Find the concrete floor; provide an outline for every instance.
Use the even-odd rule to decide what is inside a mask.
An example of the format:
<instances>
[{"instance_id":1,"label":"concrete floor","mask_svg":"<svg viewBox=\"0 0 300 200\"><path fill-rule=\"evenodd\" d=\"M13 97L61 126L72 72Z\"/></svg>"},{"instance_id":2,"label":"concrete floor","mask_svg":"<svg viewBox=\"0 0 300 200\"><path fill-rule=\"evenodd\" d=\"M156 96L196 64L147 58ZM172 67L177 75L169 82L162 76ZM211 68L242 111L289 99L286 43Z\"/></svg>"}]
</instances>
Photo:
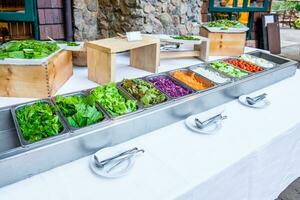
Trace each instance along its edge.
<instances>
[{"instance_id":1,"label":"concrete floor","mask_svg":"<svg viewBox=\"0 0 300 200\"><path fill-rule=\"evenodd\" d=\"M300 62L300 30L283 28L285 29L281 29L280 33L281 41L281 55L288 58L295 60Z\"/></svg>"},{"instance_id":2,"label":"concrete floor","mask_svg":"<svg viewBox=\"0 0 300 200\"><path fill-rule=\"evenodd\" d=\"M286 188L279 196L276 200L300 200L300 178L297 179Z\"/></svg>"},{"instance_id":3,"label":"concrete floor","mask_svg":"<svg viewBox=\"0 0 300 200\"><path fill-rule=\"evenodd\" d=\"M281 47L284 47L297 44L300 44L300 30L295 29L281 28L280 32L281 42Z\"/></svg>"}]
</instances>

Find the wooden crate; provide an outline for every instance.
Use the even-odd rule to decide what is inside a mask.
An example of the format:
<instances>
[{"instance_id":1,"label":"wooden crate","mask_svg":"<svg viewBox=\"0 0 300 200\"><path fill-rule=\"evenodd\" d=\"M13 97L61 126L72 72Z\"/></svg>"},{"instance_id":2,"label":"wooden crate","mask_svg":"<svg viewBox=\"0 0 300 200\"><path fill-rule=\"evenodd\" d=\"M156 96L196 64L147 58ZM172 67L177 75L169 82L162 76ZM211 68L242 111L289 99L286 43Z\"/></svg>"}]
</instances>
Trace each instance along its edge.
<instances>
[{"instance_id":1,"label":"wooden crate","mask_svg":"<svg viewBox=\"0 0 300 200\"><path fill-rule=\"evenodd\" d=\"M246 39L246 32L238 33L233 33L235 32L230 33L226 32L227 33L221 32L210 32L206 29L201 27L200 31L200 35L208 38L210 42L209 43L209 56L238 56L245 52L244 51Z\"/></svg>"},{"instance_id":2,"label":"wooden crate","mask_svg":"<svg viewBox=\"0 0 300 200\"><path fill-rule=\"evenodd\" d=\"M62 51L57 54L49 59L47 63L40 65L20 65L0 64L0 96L13 97L47 98L48 97L53 96L62 85L71 77L73 72L72 67L72 53L68 51Z\"/></svg>"}]
</instances>

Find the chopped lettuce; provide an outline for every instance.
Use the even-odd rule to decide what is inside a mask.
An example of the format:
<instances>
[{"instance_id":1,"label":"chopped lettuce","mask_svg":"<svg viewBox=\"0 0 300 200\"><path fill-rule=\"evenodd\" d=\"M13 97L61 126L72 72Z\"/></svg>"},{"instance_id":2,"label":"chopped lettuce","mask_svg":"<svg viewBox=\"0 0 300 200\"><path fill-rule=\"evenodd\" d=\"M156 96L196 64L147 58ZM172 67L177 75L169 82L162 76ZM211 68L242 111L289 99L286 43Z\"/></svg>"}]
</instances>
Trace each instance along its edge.
<instances>
[{"instance_id":1,"label":"chopped lettuce","mask_svg":"<svg viewBox=\"0 0 300 200\"><path fill-rule=\"evenodd\" d=\"M39 102L34 104L22 107L16 111L16 116L22 133L21 133L24 139L29 142L35 142L43 139L49 137L57 135L63 130L63 126L59 119L58 115L56 114L56 110L47 103L43 102Z\"/></svg>"},{"instance_id":2,"label":"chopped lettuce","mask_svg":"<svg viewBox=\"0 0 300 200\"><path fill-rule=\"evenodd\" d=\"M96 106L89 101L89 98L83 96L75 95L73 96L58 96L55 98L56 104L62 112L65 117L67 120L70 126L77 128L84 127L98 122L104 119L104 117L102 113L97 110Z\"/></svg>"},{"instance_id":3,"label":"chopped lettuce","mask_svg":"<svg viewBox=\"0 0 300 200\"><path fill-rule=\"evenodd\" d=\"M117 116L136 111L138 107L137 106L137 102L134 100L128 99L121 94L115 83L110 83L104 86L99 86L93 90L92 91L89 97L93 99L103 106L112 116Z\"/></svg>"}]
</instances>

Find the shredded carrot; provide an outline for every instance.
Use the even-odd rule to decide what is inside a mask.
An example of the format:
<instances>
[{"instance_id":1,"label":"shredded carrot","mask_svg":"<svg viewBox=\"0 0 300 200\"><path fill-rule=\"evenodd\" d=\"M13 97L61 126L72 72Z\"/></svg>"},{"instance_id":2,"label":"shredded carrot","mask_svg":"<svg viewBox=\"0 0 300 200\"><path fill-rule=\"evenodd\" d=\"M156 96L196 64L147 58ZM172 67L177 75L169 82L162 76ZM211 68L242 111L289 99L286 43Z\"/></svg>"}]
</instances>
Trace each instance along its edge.
<instances>
[{"instance_id":1,"label":"shredded carrot","mask_svg":"<svg viewBox=\"0 0 300 200\"><path fill-rule=\"evenodd\" d=\"M179 71L175 71L172 76L179 80L183 82L194 89L199 90L203 90L208 88L211 86L208 86L203 80L202 82L200 77L196 77L195 73L190 74L183 72Z\"/></svg>"}]
</instances>

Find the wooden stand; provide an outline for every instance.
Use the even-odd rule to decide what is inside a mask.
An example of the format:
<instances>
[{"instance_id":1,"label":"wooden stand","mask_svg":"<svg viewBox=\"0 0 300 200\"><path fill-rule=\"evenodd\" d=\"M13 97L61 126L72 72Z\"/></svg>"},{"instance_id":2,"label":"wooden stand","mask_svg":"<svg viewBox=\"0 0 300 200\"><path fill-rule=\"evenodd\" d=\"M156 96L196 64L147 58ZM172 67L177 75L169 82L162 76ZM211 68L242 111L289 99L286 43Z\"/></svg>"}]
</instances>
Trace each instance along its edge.
<instances>
[{"instance_id":1,"label":"wooden stand","mask_svg":"<svg viewBox=\"0 0 300 200\"><path fill-rule=\"evenodd\" d=\"M115 59L116 53L125 51L130 50L130 65L137 68L154 73L156 73L159 62L160 44L159 40L152 37L147 36L143 36L143 41L128 42L127 39L117 38L111 38L100 40L90 42L86 44L87 50L88 79L93 81L97 83L104 84L115 80Z\"/></svg>"},{"instance_id":2,"label":"wooden stand","mask_svg":"<svg viewBox=\"0 0 300 200\"><path fill-rule=\"evenodd\" d=\"M160 35L159 34L158 39L159 37L161 42L171 43L175 43L186 44L194 47L189 50L181 50L165 51L161 51L160 53L160 57L161 59L168 58L182 58L195 57L200 59L204 61L208 61L209 39L205 37L195 36L193 36L201 40L197 40L194 41L190 40L180 40L174 39L169 35Z\"/></svg>"},{"instance_id":3,"label":"wooden stand","mask_svg":"<svg viewBox=\"0 0 300 200\"><path fill-rule=\"evenodd\" d=\"M199 45L194 45L194 50L173 51L161 51L160 53L160 57L161 59L168 58L182 58L195 57L200 59L206 62L208 61L208 55L209 43L207 40Z\"/></svg>"},{"instance_id":4,"label":"wooden stand","mask_svg":"<svg viewBox=\"0 0 300 200\"><path fill-rule=\"evenodd\" d=\"M48 63L40 65L18 65L0 64L0 96L15 97L45 98L48 97L53 96L57 91L71 76L73 72L72 69L72 53L67 51L62 51L57 54L48 60Z\"/></svg>"},{"instance_id":5,"label":"wooden stand","mask_svg":"<svg viewBox=\"0 0 300 200\"><path fill-rule=\"evenodd\" d=\"M200 31L200 35L206 37L208 37L209 41L209 56L238 56L245 52L244 51L246 39L246 32L237 32L239 33L233 32L210 32L206 29L202 27L201 27Z\"/></svg>"}]
</instances>

